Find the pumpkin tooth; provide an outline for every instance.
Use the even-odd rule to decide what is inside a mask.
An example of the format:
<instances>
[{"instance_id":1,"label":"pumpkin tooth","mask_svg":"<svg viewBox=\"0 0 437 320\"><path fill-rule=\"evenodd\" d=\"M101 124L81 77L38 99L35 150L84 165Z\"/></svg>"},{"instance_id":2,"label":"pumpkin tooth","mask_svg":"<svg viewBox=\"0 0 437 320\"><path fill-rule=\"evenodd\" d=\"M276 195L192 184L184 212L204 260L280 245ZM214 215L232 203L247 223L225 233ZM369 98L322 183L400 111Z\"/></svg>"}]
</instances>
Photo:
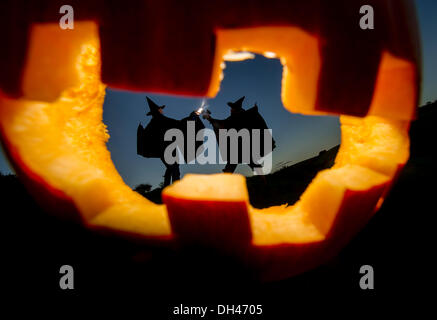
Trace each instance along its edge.
<instances>
[{"instance_id":1,"label":"pumpkin tooth","mask_svg":"<svg viewBox=\"0 0 437 320\"><path fill-rule=\"evenodd\" d=\"M224 249L229 252L233 252L249 245L252 237L249 215L248 194L244 176L237 174L221 174L207 175L187 174L183 179L164 189L162 196L163 202L166 206L173 234L184 243L195 244L201 243L217 249Z\"/></svg>"},{"instance_id":2,"label":"pumpkin tooth","mask_svg":"<svg viewBox=\"0 0 437 320\"><path fill-rule=\"evenodd\" d=\"M400 120L409 120L413 118L418 99L420 80L420 45L414 5L413 1L397 1L396 8L387 1L379 1L372 4L378 24L371 30L362 30L357 23L352 22L358 3L353 3L349 6L334 7L329 5L325 7L324 15L332 17L340 17L331 21L323 20L320 29L322 64L320 75L318 95L315 110L331 113L360 116L375 115Z\"/></svg>"},{"instance_id":3,"label":"pumpkin tooth","mask_svg":"<svg viewBox=\"0 0 437 320\"><path fill-rule=\"evenodd\" d=\"M121 6L117 2L109 3L103 16L103 21L100 26L100 34L102 54L102 81L109 86L137 91L203 96L207 94L210 82L214 51L214 34L207 16L195 15L187 21L187 16L192 16L193 4L176 1L163 1L163 3L154 1L143 1L129 6ZM196 2L195 7L202 12L204 4ZM162 17L171 16L170 20Z\"/></svg>"},{"instance_id":4,"label":"pumpkin tooth","mask_svg":"<svg viewBox=\"0 0 437 320\"><path fill-rule=\"evenodd\" d=\"M343 110L347 110L347 114L361 117L366 115L370 106L377 74L380 57L380 48L372 44L372 42L366 43L366 49L363 51L359 45L360 40L353 37L337 41L329 41L321 47L321 59L322 61L318 86L318 92L315 106L315 110L336 114L343 114Z\"/></svg>"}]
</instances>

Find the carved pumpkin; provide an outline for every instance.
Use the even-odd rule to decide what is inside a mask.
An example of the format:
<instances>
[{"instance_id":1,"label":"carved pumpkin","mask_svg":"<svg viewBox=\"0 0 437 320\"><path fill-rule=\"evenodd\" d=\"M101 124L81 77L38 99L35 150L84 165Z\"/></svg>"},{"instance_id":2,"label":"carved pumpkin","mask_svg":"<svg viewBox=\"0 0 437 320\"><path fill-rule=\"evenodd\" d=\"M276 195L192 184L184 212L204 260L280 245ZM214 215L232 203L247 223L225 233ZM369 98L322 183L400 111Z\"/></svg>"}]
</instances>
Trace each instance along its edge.
<instances>
[{"instance_id":1,"label":"carved pumpkin","mask_svg":"<svg viewBox=\"0 0 437 320\"><path fill-rule=\"evenodd\" d=\"M42 206L55 214L79 220L89 227L106 229L162 243L198 243L223 251L251 266L255 275L268 280L287 277L314 267L338 252L378 209L398 172L407 161L409 153L409 124L415 113L420 79L417 28L411 1L365 1L374 8L377 24L374 30L361 30L358 25L360 1L339 2L305 1L167 1L138 1L129 6L108 5L97 2L75 4L75 30L61 30L58 25L58 1L47 1L45 6L34 7L26 2L7 1L0 24L4 45L0 53L1 74L0 117L1 140L17 173ZM134 192L124 184L113 164L105 145L108 136L101 118L105 85L126 89L213 97L219 90L222 57L230 50L247 50L257 53L274 52L283 63L282 102L288 110L305 114L341 114L342 143L333 168L320 172L294 206L281 206L258 210L250 206L244 178L238 175L219 174L210 176L189 175L163 191L164 205L156 205Z\"/></svg>"}]
</instances>

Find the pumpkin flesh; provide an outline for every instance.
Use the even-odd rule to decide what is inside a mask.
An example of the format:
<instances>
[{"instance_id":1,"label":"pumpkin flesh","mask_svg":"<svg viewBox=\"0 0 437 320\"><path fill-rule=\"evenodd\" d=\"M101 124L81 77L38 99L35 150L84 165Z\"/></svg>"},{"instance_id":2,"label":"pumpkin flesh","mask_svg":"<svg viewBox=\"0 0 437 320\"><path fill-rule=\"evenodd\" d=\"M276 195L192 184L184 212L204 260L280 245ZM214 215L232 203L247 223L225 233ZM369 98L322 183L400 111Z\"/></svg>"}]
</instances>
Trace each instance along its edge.
<instances>
[{"instance_id":1,"label":"pumpkin flesh","mask_svg":"<svg viewBox=\"0 0 437 320\"><path fill-rule=\"evenodd\" d=\"M407 161L409 151L408 120L393 120L371 114L363 118L341 116L342 142L334 167L319 173L295 205L273 207L261 210L250 206L244 179L242 176L221 174L211 176L189 175L163 191L164 205L157 205L139 195L126 186L113 164L105 143L109 137L102 119L105 86L100 79L100 61L99 40L96 24L89 22L78 22L68 46L61 45L47 50L47 44L58 37L58 26L41 25L33 29L28 66L24 75L24 96L18 100L0 96L0 124L2 139L12 163L30 182L38 185L36 193L45 193L68 204L62 210L73 212L87 225L135 235L145 238L190 241L202 239L209 245L226 250L246 250L249 261L268 279L275 278L275 265L288 265L287 275L292 275L318 263L341 248L365 223L371 216L400 167ZM282 95L286 109L312 114L316 87L314 86L319 58L314 52L306 57L303 50L296 50L296 56L315 68L305 79L303 69L294 80L285 67ZM266 52L271 44L285 66L293 59L284 54L280 44L284 42L266 40L240 47L232 41L242 35L237 32L218 37L217 62L230 49L249 49L255 52ZM411 82L411 64L406 63L391 64L381 72L382 81L378 82L377 89L387 85L387 73L394 68L395 74L400 76L398 88ZM293 40L302 38L301 45L316 50L317 44L310 36L296 29L288 30ZM413 97L407 92L399 106L400 118L412 116ZM221 69L215 66L211 82L210 95L217 93ZM37 68L35 61L48 54L50 58L45 69ZM62 93L53 103L45 102L46 98L51 97L62 87ZM269 40L275 30L257 30ZM64 64L68 64L60 73L50 71ZM378 106L378 100L387 98L376 94L374 105ZM66 54L74 44L76 55ZM297 109L292 107L291 100L299 101ZM304 93L300 97L295 88Z\"/></svg>"}]
</instances>

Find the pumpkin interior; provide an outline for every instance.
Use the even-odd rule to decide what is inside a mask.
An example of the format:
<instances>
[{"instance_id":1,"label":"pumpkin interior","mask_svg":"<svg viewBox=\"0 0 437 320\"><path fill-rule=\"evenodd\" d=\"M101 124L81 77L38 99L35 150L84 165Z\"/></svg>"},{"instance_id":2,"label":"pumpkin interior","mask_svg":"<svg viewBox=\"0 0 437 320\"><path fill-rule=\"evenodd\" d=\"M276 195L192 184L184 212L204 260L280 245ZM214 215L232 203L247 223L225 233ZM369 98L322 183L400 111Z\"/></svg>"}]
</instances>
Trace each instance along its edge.
<instances>
[{"instance_id":1,"label":"pumpkin interior","mask_svg":"<svg viewBox=\"0 0 437 320\"><path fill-rule=\"evenodd\" d=\"M52 188L61 192L73 201L86 224L152 237L172 236L172 232L166 206L152 203L126 186L113 164L105 144L109 136L101 119L105 87L100 80L100 62L99 39L96 24L89 22L77 22L73 32L63 33L57 25L45 24L33 26L26 69L23 79L25 97L17 100L0 97L0 125L13 160L48 183ZM362 118L341 116L342 143L333 168L320 172L294 206L278 206L260 210L252 208L249 203L244 178L237 175L220 174L208 176L190 175L164 190L166 197L202 201L245 202L251 226L253 243L260 245L322 241L328 233L347 191L364 191L390 183L398 168L407 161L409 151L408 120L389 120L382 107L387 96L378 93L387 86L392 72L396 77L394 83L398 91L405 86L397 107L389 108L390 114L399 119L410 118L415 104L406 87L412 77L409 63L386 54L381 65L370 116ZM229 50L246 50L259 53L274 51L284 65L282 100L288 110L309 114L317 114L313 107L316 94L318 72L321 61L318 52L318 40L296 28L272 27L255 30L257 37L249 37L251 30L217 31L216 59L208 95L214 96L219 88L222 56ZM61 87L63 93L52 103L44 102L51 99ZM60 45L51 45L60 38L64 39Z\"/></svg>"}]
</instances>

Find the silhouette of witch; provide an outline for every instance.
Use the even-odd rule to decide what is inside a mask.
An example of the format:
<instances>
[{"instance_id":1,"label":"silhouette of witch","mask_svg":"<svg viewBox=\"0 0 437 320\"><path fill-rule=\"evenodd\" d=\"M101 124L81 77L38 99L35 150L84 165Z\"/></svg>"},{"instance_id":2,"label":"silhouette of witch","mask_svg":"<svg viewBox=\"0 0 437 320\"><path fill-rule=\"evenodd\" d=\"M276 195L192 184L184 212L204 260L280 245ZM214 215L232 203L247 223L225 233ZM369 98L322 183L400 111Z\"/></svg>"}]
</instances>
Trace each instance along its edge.
<instances>
[{"instance_id":1,"label":"silhouette of witch","mask_svg":"<svg viewBox=\"0 0 437 320\"><path fill-rule=\"evenodd\" d=\"M228 118L221 120L212 118L210 113L204 113L202 117L209 121L213 127L218 142L219 140L219 129L234 129L238 131L242 129L248 129L250 138L250 162L248 164L252 171L256 168L263 167L257 160L253 158L252 147L253 134L252 129L261 129L260 146L260 152L259 156L262 157L266 155L276 147L275 142L272 136L268 137L272 139L272 150L265 150L263 135L264 129L268 129L267 125L265 121L258 111L258 107L256 104L251 108L247 110L243 109L242 103L245 98L245 95L234 102L228 102L227 104L230 108L230 115ZM231 152L229 140L227 144L226 159L224 159L227 163L223 171L233 173L238 165L244 163L242 155L243 143L242 139L239 139L238 144L238 159L237 163L231 163ZM219 146L221 153L223 150L219 142Z\"/></svg>"},{"instance_id":2,"label":"silhouette of witch","mask_svg":"<svg viewBox=\"0 0 437 320\"><path fill-rule=\"evenodd\" d=\"M180 179L179 162L167 163L164 156L165 150L173 141L165 141L164 138L166 131L172 129L180 129L186 138L187 121L194 121L196 133L205 127L196 113L192 112L189 116L181 120L177 120L166 116L162 113L165 105L160 106L158 105L148 97L146 97L150 111L145 115L153 117L144 129L140 123L137 130L137 154L149 158L160 158L166 168L164 176L164 187ZM188 162L194 159L189 159L185 151L184 156L184 160Z\"/></svg>"}]
</instances>

